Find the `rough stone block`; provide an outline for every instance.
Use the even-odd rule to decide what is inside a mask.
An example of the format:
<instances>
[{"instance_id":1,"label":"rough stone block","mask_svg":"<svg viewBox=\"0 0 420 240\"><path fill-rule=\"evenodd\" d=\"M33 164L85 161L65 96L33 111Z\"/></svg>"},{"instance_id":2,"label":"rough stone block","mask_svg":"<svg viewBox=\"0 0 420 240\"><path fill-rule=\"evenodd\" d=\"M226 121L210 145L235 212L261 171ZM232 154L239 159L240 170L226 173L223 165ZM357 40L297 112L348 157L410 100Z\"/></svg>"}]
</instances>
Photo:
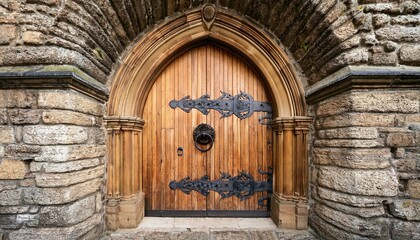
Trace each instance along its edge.
<instances>
[{"instance_id":1,"label":"rough stone block","mask_svg":"<svg viewBox=\"0 0 420 240\"><path fill-rule=\"evenodd\" d=\"M63 204L68 203L81 198L91 193L97 192L102 184L102 179L97 178L83 183L73 185L68 187L52 188L24 188L24 199L25 203L30 204L48 205L59 204Z\"/></svg>"},{"instance_id":2,"label":"rough stone block","mask_svg":"<svg viewBox=\"0 0 420 240\"><path fill-rule=\"evenodd\" d=\"M420 21L420 17L417 13L417 15L403 15L395 16L391 19L391 23L393 24L402 25L415 25L419 23Z\"/></svg>"},{"instance_id":3,"label":"rough stone block","mask_svg":"<svg viewBox=\"0 0 420 240\"><path fill-rule=\"evenodd\" d=\"M397 217L400 218L408 220L412 220L416 221L420 220L420 201L405 199L407 200L396 200L392 203L390 205L390 209L392 214Z\"/></svg>"},{"instance_id":4,"label":"rough stone block","mask_svg":"<svg viewBox=\"0 0 420 240\"><path fill-rule=\"evenodd\" d=\"M4 125L8 123L7 109L0 109L0 125ZM1 102L1 98L0 100Z\"/></svg>"},{"instance_id":5,"label":"rough stone block","mask_svg":"<svg viewBox=\"0 0 420 240\"><path fill-rule=\"evenodd\" d=\"M373 207L359 207L351 206L344 204L316 197L316 202L322 203L323 204L329 207L337 210L344 213L364 218L368 218L379 217L384 216L386 213L383 206L382 205Z\"/></svg>"},{"instance_id":6,"label":"rough stone block","mask_svg":"<svg viewBox=\"0 0 420 240\"><path fill-rule=\"evenodd\" d=\"M375 28L379 28L383 27L388 24L391 18L389 15L383 14L375 14L374 16L373 14L372 21L373 25Z\"/></svg>"},{"instance_id":7,"label":"rough stone block","mask_svg":"<svg viewBox=\"0 0 420 240\"><path fill-rule=\"evenodd\" d=\"M31 162L30 167L30 171L32 172L36 172L43 171L47 173L59 173L77 171L84 169L98 166L100 163L100 161L97 157L93 159L79 160L75 161L59 163L51 162Z\"/></svg>"},{"instance_id":8,"label":"rough stone block","mask_svg":"<svg viewBox=\"0 0 420 240\"><path fill-rule=\"evenodd\" d=\"M418 45L405 45L400 48L400 57L401 63L409 65L416 65L420 64L420 46Z\"/></svg>"},{"instance_id":9,"label":"rough stone block","mask_svg":"<svg viewBox=\"0 0 420 240\"><path fill-rule=\"evenodd\" d=\"M25 109L13 109L9 110L9 115L10 121L14 124L18 125L25 124L38 124L40 121L41 112L39 110Z\"/></svg>"},{"instance_id":10,"label":"rough stone block","mask_svg":"<svg viewBox=\"0 0 420 240\"><path fill-rule=\"evenodd\" d=\"M379 169L386 168L390 167L391 152L386 148L371 148L367 149L345 148L314 148L314 164L327 165L335 165L341 167L351 168L370 169Z\"/></svg>"},{"instance_id":11,"label":"rough stone block","mask_svg":"<svg viewBox=\"0 0 420 240\"><path fill-rule=\"evenodd\" d=\"M22 39L24 43L29 44L40 45L45 43L45 40L46 38L43 33L42 33L38 31L26 31L22 33Z\"/></svg>"},{"instance_id":12,"label":"rough stone block","mask_svg":"<svg viewBox=\"0 0 420 240\"><path fill-rule=\"evenodd\" d=\"M334 167L322 167L319 169L318 180L320 185L348 193L369 196L384 196L388 197L397 195L398 191L398 182L397 175L394 171L390 170L352 170Z\"/></svg>"},{"instance_id":13,"label":"rough stone block","mask_svg":"<svg viewBox=\"0 0 420 240\"><path fill-rule=\"evenodd\" d=\"M103 165L98 167L75 172L58 174L52 174L48 173L46 174L42 173L35 176L36 185L40 187L56 187L67 186L86 181L95 178L102 177L104 173L104 169Z\"/></svg>"},{"instance_id":14,"label":"rough stone block","mask_svg":"<svg viewBox=\"0 0 420 240\"><path fill-rule=\"evenodd\" d=\"M102 218L100 214L96 214L84 221L73 226L68 227L52 228L44 227L46 228L22 228L16 231L9 232L9 238L16 240L41 239L45 240L68 239L81 239L82 236L88 232L97 225L101 223Z\"/></svg>"},{"instance_id":15,"label":"rough stone block","mask_svg":"<svg viewBox=\"0 0 420 240\"><path fill-rule=\"evenodd\" d=\"M14 39L16 39L18 33L15 25L10 25L2 24L4 25L0 25L0 32L3 34L0 34L0 45L7 44L11 43Z\"/></svg>"},{"instance_id":16,"label":"rough stone block","mask_svg":"<svg viewBox=\"0 0 420 240\"><path fill-rule=\"evenodd\" d=\"M24 213L26 214L18 214L16 217L16 223L19 224L27 224L27 225L32 227L33 226L38 226L39 215L37 214L30 214Z\"/></svg>"},{"instance_id":17,"label":"rough stone block","mask_svg":"<svg viewBox=\"0 0 420 240\"><path fill-rule=\"evenodd\" d=\"M3 146L1 144L0 147L0 158L3 158L5 154L5 151Z\"/></svg>"},{"instance_id":18,"label":"rough stone block","mask_svg":"<svg viewBox=\"0 0 420 240\"><path fill-rule=\"evenodd\" d=\"M92 216L95 212L95 194L88 197L66 205L41 207L39 215L40 225L48 227L59 226L70 226L81 222Z\"/></svg>"},{"instance_id":19,"label":"rough stone block","mask_svg":"<svg viewBox=\"0 0 420 240\"><path fill-rule=\"evenodd\" d=\"M37 96L36 92L29 90L9 90L4 92L4 95L6 106L10 108L35 108L37 104Z\"/></svg>"},{"instance_id":20,"label":"rough stone block","mask_svg":"<svg viewBox=\"0 0 420 240\"><path fill-rule=\"evenodd\" d=\"M376 139L378 136L378 132L376 128L370 127L348 127L346 128L342 128L332 129L322 130L318 131L318 136L319 138L340 139Z\"/></svg>"},{"instance_id":21,"label":"rough stone block","mask_svg":"<svg viewBox=\"0 0 420 240\"><path fill-rule=\"evenodd\" d=\"M351 96L352 104L353 102L352 109L353 111L364 112L381 112L385 113L390 112L413 113L417 113L420 106L420 93L417 91L384 91L376 92L369 91L365 92L353 92Z\"/></svg>"},{"instance_id":22,"label":"rough stone block","mask_svg":"<svg viewBox=\"0 0 420 240\"><path fill-rule=\"evenodd\" d=\"M61 110L48 110L43 112L42 117L44 123L49 124L70 124L82 126L91 126L95 125L95 117L91 116L81 113L71 111Z\"/></svg>"},{"instance_id":23,"label":"rough stone block","mask_svg":"<svg viewBox=\"0 0 420 240\"><path fill-rule=\"evenodd\" d=\"M393 25L382 28L381 28L376 31L375 32L379 40L388 40L400 42L419 42L420 40L420 27L408 27L396 25Z\"/></svg>"},{"instance_id":24,"label":"rough stone block","mask_svg":"<svg viewBox=\"0 0 420 240\"><path fill-rule=\"evenodd\" d=\"M14 143L15 141L15 136L14 138L15 132L13 127L5 126L0 126L0 143Z\"/></svg>"},{"instance_id":25,"label":"rough stone block","mask_svg":"<svg viewBox=\"0 0 420 240\"><path fill-rule=\"evenodd\" d=\"M16 206L20 204L20 200L22 191L22 189L16 189L12 190L7 190L0 192L0 205L3 206Z\"/></svg>"},{"instance_id":26,"label":"rough stone block","mask_svg":"<svg viewBox=\"0 0 420 240\"><path fill-rule=\"evenodd\" d=\"M373 207L382 206L385 199L383 198L372 197L355 195L339 192L325 188L321 187L318 187L317 190L318 193L321 198L327 200L345 204L356 207Z\"/></svg>"},{"instance_id":27,"label":"rough stone block","mask_svg":"<svg viewBox=\"0 0 420 240\"><path fill-rule=\"evenodd\" d=\"M378 147L382 147L383 143L381 141L374 139L376 140L367 140L353 139L349 140L345 139L330 139L328 140L315 140L314 145L317 147L336 147L357 148L365 148Z\"/></svg>"},{"instance_id":28,"label":"rough stone block","mask_svg":"<svg viewBox=\"0 0 420 240\"><path fill-rule=\"evenodd\" d=\"M12 144L11 144L7 146L5 151L8 157L15 157L21 159L32 159L36 156L38 156L40 152L40 147L38 146L28 145L18 144L20 145Z\"/></svg>"},{"instance_id":29,"label":"rough stone block","mask_svg":"<svg viewBox=\"0 0 420 240\"><path fill-rule=\"evenodd\" d=\"M398 171L399 173L404 172L416 172L417 164L417 163L416 159L413 159L408 158L404 159L400 159L393 162L393 163Z\"/></svg>"},{"instance_id":30,"label":"rough stone block","mask_svg":"<svg viewBox=\"0 0 420 240\"><path fill-rule=\"evenodd\" d=\"M9 160L5 159L0 162L0 179L5 179L9 180L14 179L24 179L25 176L28 170L28 167L26 163L25 165L25 162L18 160Z\"/></svg>"},{"instance_id":31,"label":"rough stone block","mask_svg":"<svg viewBox=\"0 0 420 240\"><path fill-rule=\"evenodd\" d=\"M409 132L403 132L399 133L389 133L386 141L387 145L391 147L410 147L415 145L415 137L413 133Z\"/></svg>"},{"instance_id":32,"label":"rough stone block","mask_svg":"<svg viewBox=\"0 0 420 240\"><path fill-rule=\"evenodd\" d=\"M40 125L35 126L23 126L23 141L28 144L37 144L41 145L58 144L74 144L83 143L87 141L88 137L87 131L85 128L77 126L55 125L50 126Z\"/></svg>"},{"instance_id":33,"label":"rough stone block","mask_svg":"<svg viewBox=\"0 0 420 240\"><path fill-rule=\"evenodd\" d=\"M395 114L367 113L345 113L340 115L334 116L322 117L318 119L316 123L318 128L326 128L347 127L355 126L372 127L390 127L394 126L395 118Z\"/></svg>"},{"instance_id":34,"label":"rough stone block","mask_svg":"<svg viewBox=\"0 0 420 240\"><path fill-rule=\"evenodd\" d=\"M25 213L29 211L29 206L3 206L5 207L0 207L0 214L12 214Z\"/></svg>"},{"instance_id":35,"label":"rough stone block","mask_svg":"<svg viewBox=\"0 0 420 240\"><path fill-rule=\"evenodd\" d=\"M17 188L17 183L14 181L0 181L0 192L6 190L12 190Z\"/></svg>"},{"instance_id":36,"label":"rough stone block","mask_svg":"<svg viewBox=\"0 0 420 240\"><path fill-rule=\"evenodd\" d=\"M339 228L335 226L330 224L319 217L315 214L311 214L310 216L310 220L312 227L316 229L321 235L327 239L342 239L367 240L370 238L363 237L359 235L350 233L350 232L342 230Z\"/></svg>"},{"instance_id":37,"label":"rough stone block","mask_svg":"<svg viewBox=\"0 0 420 240\"><path fill-rule=\"evenodd\" d=\"M101 212L103 208L103 195L101 193L97 193L96 195L95 202L95 206L96 212Z\"/></svg>"},{"instance_id":38,"label":"rough stone block","mask_svg":"<svg viewBox=\"0 0 420 240\"><path fill-rule=\"evenodd\" d=\"M416 198L420 199L420 180L409 180L407 186L407 191L409 195L413 198Z\"/></svg>"},{"instance_id":39,"label":"rough stone block","mask_svg":"<svg viewBox=\"0 0 420 240\"><path fill-rule=\"evenodd\" d=\"M372 58L371 61L373 65L386 66L393 66L397 65L398 58L396 53L392 52L388 52L384 53L376 53L372 54Z\"/></svg>"},{"instance_id":40,"label":"rough stone block","mask_svg":"<svg viewBox=\"0 0 420 240\"><path fill-rule=\"evenodd\" d=\"M389 220L385 219L368 219L362 218L345 213L326 206L322 204L315 204L314 209L315 213L329 223L347 231L355 234L359 234L363 236L376 238L377 237L382 237L382 232L386 232L389 224Z\"/></svg>"},{"instance_id":41,"label":"rough stone block","mask_svg":"<svg viewBox=\"0 0 420 240\"><path fill-rule=\"evenodd\" d=\"M39 93L39 107L44 108L51 108L72 110L80 112L87 113L99 116L103 115L103 105L95 100L75 92L69 91L60 91L43 91Z\"/></svg>"},{"instance_id":42,"label":"rough stone block","mask_svg":"<svg viewBox=\"0 0 420 240\"><path fill-rule=\"evenodd\" d=\"M413 222L401 221L395 220L391 226L391 235L392 239L420 239L420 232L419 223L417 222Z\"/></svg>"},{"instance_id":43,"label":"rough stone block","mask_svg":"<svg viewBox=\"0 0 420 240\"><path fill-rule=\"evenodd\" d=\"M101 157L105 155L106 150L105 145L72 145L68 146L44 146L40 156L35 158L35 161L52 162L62 162L78 160L83 159L89 159Z\"/></svg>"}]
</instances>

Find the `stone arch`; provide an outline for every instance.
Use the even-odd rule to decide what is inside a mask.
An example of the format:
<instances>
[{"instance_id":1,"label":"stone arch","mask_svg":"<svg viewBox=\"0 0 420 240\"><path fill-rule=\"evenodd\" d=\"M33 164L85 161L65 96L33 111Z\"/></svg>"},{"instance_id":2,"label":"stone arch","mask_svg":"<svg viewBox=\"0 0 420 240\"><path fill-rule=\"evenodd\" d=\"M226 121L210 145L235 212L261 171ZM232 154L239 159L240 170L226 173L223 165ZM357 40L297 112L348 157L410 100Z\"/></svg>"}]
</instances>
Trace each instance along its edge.
<instances>
[{"instance_id":1,"label":"stone arch","mask_svg":"<svg viewBox=\"0 0 420 240\"><path fill-rule=\"evenodd\" d=\"M107 192L108 196L107 217L107 225L109 229L136 227L143 216L144 204L141 182L141 149L133 148L143 141L141 132L144 122L142 118L142 109L148 93L156 77L171 59L195 44L208 41L213 41L231 48L247 57L265 81L274 105L272 126L275 131L274 158L274 192L272 196L272 205L271 216L275 222L285 228L295 228L302 229L307 227L307 198L308 200L306 137L311 118L306 117L305 101L303 88L293 66L284 51L264 32L257 26L241 17L211 5L206 5L202 8L191 10L182 15L173 17L163 22L138 40L124 58L113 78L107 112L106 124L108 131L108 179ZM206 14L209 9L211 14Z\"/></svg>"}]
</instances>

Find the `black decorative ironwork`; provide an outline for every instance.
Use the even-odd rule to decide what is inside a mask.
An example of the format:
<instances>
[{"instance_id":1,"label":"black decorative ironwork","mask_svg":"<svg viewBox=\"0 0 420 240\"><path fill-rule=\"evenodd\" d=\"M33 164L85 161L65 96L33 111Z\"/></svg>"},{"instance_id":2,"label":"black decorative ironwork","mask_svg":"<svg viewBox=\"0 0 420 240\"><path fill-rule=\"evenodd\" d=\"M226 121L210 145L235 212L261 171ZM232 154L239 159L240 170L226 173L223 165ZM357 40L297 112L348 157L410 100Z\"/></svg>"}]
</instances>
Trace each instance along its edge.
<instances>
[{"instance_id":1,"label":"black decorative ironwork","mask_svg":"<svg viewBox=\"0 0 420 240\"><path fill-rule=\"evenodd\" d=\"M197 180L191 180L189 176L177 182L172 180L169 185L172 190L178 189L187 194L194 190L198 192L204 196L208 196L210 191L214 191L219 193L222 199L234 196L238 197L242 201L248 199L257 192L262 192L267 191L270 195L273 189L272 180L272 173L258 170L260 174L267 174L269 180L265 181L255 181L252 175L242 172L238 176L232 177L226 173L222 173L220 178L218 180L210 181L209 177L206 175ZM269 207L269 197L263 196L258 201L258 205Z\"/></svg>"},{"instance_id":2,"label":"black decorative ironwork","mask_svg":"<svg viewBox=\"0 0 420 240\"><path fill-rule=\"evenodd\" d=\"M271 103L268 102L254 101L254 99L249 93L242 92L235 96L233 96L225 92L221 92L221 96L217 99L213 100L210 100L210 96L206 94L197 99L192 100L189 95L179 100L172 100L169 104L170 107L174 109L179 108L188 113L193 109L196 109L205 115L207 115L210 111L210 109L214 109L220 113L222 118L234 115L241 119L249 118L254 112L265 112L268 114L259 118L259 122L264 125L268 125L272 116L272 112Z\"/></svg>"},{"instance_id":3,"label":"black decorative ironwork","mask_svg":"<svg viewBox=\"0 0 420 240\"><path fill-rule=\"evenodd\" d=\"M215 137L215 132L214 128L207 124L202 123L204 124L200 124L194 129L193 133L193 137L195 145L196 148L202 152L205 152L211 149L213 145ZM206 145L210 144L210 146L204 149L199 146L200 144L202 145Z\"/></svg>"}]
</instances>

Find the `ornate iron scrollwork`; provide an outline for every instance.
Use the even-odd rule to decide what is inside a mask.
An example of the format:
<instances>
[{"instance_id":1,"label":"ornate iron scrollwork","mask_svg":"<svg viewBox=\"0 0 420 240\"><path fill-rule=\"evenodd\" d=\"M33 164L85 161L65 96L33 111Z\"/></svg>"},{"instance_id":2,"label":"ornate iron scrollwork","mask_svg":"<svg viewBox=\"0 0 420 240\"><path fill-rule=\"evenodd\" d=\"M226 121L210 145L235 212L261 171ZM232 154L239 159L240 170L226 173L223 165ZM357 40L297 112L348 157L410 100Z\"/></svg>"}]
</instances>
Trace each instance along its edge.
<instances>
[{"instance_id":1,"label":"ornate iron scrollwork","mask_svg":"<svg viewBox=\"0 0 420 240\"><path fill-rule=\"evenodd\" d=\"M254 112L266 112L267 115L259 118L259 122L264 125L268 125L272 116L272 112L271 103L268 102L254 101L254 98L250 94L243 92L235 96L233 96L225 92L221 92L221 96L217 99L213 100L210 100L210 96L206 94L197 99L192 100L189 95L179 100L172 100L169 104L170 107L174 109L179 108L188 113L193 109L196 109L202 113L206 115L209 113L210 109L214 109L220 113L222 118L234 115L241 119L249 118Z\"/></svg>"},{"instance_id":2,"label":"ornate iron scrollwork","mask_svg":"<svg viewBox=\"0 0 420 240\"><path fill-rule=\"evenodd\" d=\"M215 132L214 128L207 124L202 123L204 124L200 124L194 129L193 133L193 137L195 145L195 146L199 151L204 152L205 152L211 149L213 145L215 137ZM203 145L207 145L209 144L210 146L204 149L199 146L200 144Z\"/></svg>"},{"instance_id":3,"label":"ornate iron scrollwork","mask_svg":"<svg viewBox=\"0 0 420 240\"><path fill-rule=\"evenodd\" d=\"M187 194L194 190L198 192L204 196L208 196L209 191L214 191L219 193L222 199L233 196L237 197L242 201L248 199L257 192L262 192L267 191L270 195L273 189L272 180L272 172L265 172L258 170L260 174L268 174L268 181L255 181L252 175L243 172L237 176L233 177L226 173L222 173L221 177L218 180L210 181L209 177L206 175L197 180L191 180L189 176L177 182L172 180L169 185L172 190L178 189ZM259 206L265 206L269 207L269 197L263 196L258 201ZM267 204L263 202L267 200Z\"/></svg>"}]
</instances>

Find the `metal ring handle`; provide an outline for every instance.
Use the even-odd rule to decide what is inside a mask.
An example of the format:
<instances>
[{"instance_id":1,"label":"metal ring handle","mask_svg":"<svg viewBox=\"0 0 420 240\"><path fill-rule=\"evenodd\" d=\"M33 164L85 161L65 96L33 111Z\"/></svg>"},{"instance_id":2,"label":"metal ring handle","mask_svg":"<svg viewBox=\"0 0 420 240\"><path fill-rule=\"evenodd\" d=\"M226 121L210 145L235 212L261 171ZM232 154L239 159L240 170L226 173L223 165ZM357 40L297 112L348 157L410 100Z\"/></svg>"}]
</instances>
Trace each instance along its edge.
<instances>
[{"instance_id":1,"label":"metal ring handle","mask_svg":"<svg viewBox=\"0 0 420 240\"><path fill-rule=\"evenodd\" d=\"M214 139L210 134L206 133L203 133L199 134L195 137L194 142L195 146L199 151L204 152L205 152L211 149L213 145L214 141ZM210 138L211 139L210 142L210 146L208 148L204 149L199 147L197 143L198 138L202 136L203 136L203 135Z\"/></svg>"}]
</instances>

